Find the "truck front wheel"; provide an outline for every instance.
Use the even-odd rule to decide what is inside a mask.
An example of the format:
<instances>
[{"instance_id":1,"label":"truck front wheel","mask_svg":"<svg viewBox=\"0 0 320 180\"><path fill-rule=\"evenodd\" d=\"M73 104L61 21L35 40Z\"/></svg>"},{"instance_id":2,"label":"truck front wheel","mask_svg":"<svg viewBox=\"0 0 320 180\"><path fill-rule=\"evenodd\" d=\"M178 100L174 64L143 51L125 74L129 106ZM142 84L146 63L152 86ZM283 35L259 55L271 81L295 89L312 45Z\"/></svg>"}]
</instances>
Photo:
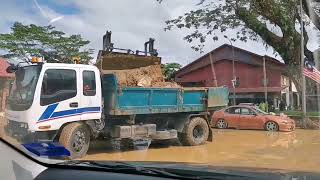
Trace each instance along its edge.
<instances>
[{"instance_id":1,"label":"truck front wheel","mask_svg":"<svg viewBox=\"0 0 320 180\"><path fill-rule=\"evenodd\" d=\"M206 120L200 117L194 117L196 118L192 118L189 123L185 125L184 129L184 133L182 133L179 135L179 139L182 144L185 145L190 146L194 146L203 144L207 141L209 134L209 128L207 123Z\"/></svg>"},{"instance_id":2,"label":"truck front wheel","mask_svg":"<svg viewBox=\"0 0 320 180\"><path fill-rule=\"evenodd\" d=\"M66 148L70 151L71 157L72 159L79 158L85 156L89 148L90 138L90 132L89 130L84 124L76 122L77 123L72 123L67 125L63 128L61 133L60 135L59 142Z\"/></svg>"}]
</instances>

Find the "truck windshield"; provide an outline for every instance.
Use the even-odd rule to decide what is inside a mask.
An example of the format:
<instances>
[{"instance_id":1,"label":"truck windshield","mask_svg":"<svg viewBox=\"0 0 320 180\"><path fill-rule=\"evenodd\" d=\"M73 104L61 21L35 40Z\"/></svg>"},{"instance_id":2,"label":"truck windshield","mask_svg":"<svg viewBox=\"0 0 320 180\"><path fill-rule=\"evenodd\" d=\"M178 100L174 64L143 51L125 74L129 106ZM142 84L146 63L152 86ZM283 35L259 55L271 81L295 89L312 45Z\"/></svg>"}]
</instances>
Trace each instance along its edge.
<instances>
[{"instance_id":1,"label":"truck windshield","mask_svg":"<svg viewBox=\"0 0 320 180\"><path fill-rule=\"evenodd\" d=\"M29 109L32 104L35 90L36 86L39 76L41 70L41 66L37 65L31 65L33 66L28 66L22 67L17 70L15 74L16 78L13 84L8 100L8 107L10 110L19 111L23 111Z\"/></svg>"}]
</instances>

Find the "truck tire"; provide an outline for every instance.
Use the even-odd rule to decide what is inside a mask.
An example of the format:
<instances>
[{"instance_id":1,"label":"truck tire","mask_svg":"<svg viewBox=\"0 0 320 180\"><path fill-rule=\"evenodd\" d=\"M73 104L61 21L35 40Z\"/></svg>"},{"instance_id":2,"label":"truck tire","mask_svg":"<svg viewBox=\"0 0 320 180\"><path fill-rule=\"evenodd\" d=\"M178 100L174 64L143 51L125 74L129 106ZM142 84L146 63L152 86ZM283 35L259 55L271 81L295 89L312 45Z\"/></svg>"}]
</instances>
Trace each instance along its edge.
<instances>
[{"instance_id":1,"label":"truck tire","mask_svg":"<svg viewBox=\"0 0 320 180\"><path fill-rule=\"evenodd\" d=\"M71 159L81 158L85 156L89 148L90 140L90 132L89 130L84 124L76 122L77 123L72 123L67 125L63 128L59 138L59 142L66 148L70 151Z\"/></svg>"},{"instance_id":2,"label":"truck tire","mask_svg":"<svg viewBox=\"0 0 320 180\"><path fill-rule=\"evenodd\" d=\"M196 118L192 118L189 123L185 125L184 129L184 133L179 134L179 139L182 144L188 146L194 146L203 144L207 141L209 134L209 127L205 119L201 117L194 117Z\"/></svg>"}]
</instances>

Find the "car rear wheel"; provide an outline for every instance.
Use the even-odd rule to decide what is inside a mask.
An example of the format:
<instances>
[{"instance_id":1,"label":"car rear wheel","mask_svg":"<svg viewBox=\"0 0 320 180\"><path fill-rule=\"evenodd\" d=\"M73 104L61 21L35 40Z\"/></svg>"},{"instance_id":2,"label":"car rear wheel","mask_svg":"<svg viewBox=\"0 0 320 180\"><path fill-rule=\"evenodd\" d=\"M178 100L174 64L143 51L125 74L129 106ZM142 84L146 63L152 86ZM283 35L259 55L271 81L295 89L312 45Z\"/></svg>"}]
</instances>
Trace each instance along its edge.
<instances>
[{"instance_id":1,"label":"car rear wheel","mask_svg":"<svg viewBox=\"0 0 320 180\"><path fill-rule=\"evenodd\" d=\"M223 119L219 119L217 123L216 122L216 127L220 129L226 129L228 127L227 122Z\"/></svg>"},{"instance_id":2,"label":"car rear wheel","mask_svg":"<svg viewBox=\"0 0 320 180\"><path fill-rule=\"evenodd\" d=\"M265 129L268 131L278 131L279 129L279 127L277 123L272 121L268 121L265 126Z\"/></svg>"}]
</instances>

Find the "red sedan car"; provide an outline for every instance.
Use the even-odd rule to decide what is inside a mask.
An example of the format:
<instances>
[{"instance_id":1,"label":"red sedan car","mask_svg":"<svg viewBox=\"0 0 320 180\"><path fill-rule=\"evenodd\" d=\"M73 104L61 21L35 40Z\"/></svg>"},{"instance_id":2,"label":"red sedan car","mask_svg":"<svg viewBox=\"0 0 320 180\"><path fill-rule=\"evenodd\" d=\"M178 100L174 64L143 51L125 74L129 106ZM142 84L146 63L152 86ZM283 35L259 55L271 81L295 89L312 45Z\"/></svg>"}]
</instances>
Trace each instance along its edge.
<instances>
[{"instance_id":1,"label":"red sedan car","mask_svg":"<svg viewBox=\"0 0 320 180\"><path fill-rule=\"evenodd\" d=\"M212 125L220 129L230 128L243 129L261 129L269 131L293 131L295 128L295 121L285 116L277 116L268 114L253 106L237 105L239 106L231 106L215 112L212 119Z\"/></svg>"}]
</instances>

